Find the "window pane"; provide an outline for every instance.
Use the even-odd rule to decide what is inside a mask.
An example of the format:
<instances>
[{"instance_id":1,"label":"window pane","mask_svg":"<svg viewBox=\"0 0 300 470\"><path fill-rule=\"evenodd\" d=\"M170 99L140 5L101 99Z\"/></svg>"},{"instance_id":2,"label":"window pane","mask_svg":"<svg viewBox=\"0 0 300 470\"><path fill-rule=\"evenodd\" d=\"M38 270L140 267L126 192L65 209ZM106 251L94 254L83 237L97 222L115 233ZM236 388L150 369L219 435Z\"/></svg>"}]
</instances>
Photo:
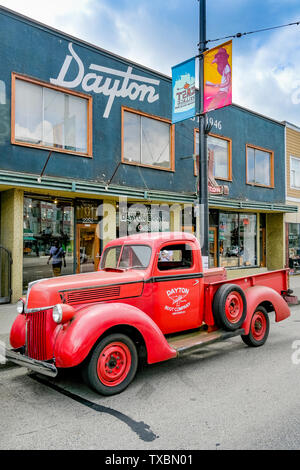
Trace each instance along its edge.
<instances>
[{"instance_id":1,"label":"window pane","mask_svg":"<svg viewBox=\"0 0 300 470\"><path fill-rule=\"evenodd\" d=\"M228 152L228 141L210 136L208 136L208 149L213 152L214 162L214 176L217 178L223 178L228 179L228 163L229 159Z\"/></svg>"},{"instance_id":2,"label":"window pane","mask_svg":"<svg viewBox=\"0 0 300 470\"><path fill-rule=\"evenodd\" d=\"M65 148L68 150L72 150L84 153L87 153L87 123L88 119L87 115L88 109L88 103L86 99L79 98L75 96L65 95L65 99L68 103L68 113L65 119Z\"/></svg>"},{"instance_id":3,"label":"window pane","mask_svg":"<svg viewBox=\"0 0 300 470\"><path fill-rule=\"evenodd\" d=\"M239 265L240 250L238 228L239 230L238 219L238 214L232 214L220 213L219 234L220 266L233 267L238 267Z\"/></svg>"},{"instance_id":4,"label":"window pane","mask_svg":"<svg viewBox=\"0 0 300 470\"><path fill-rule=\"evenodd\" d=\"M58 241L65 253L66 267L62 266L62 275L74 273L73 269L74 225L73 226L74 215L73 208L69 202L58 201L56 204L50 201L24 197L23 239L23 288L26 289L29 282L39 279L52 277L53 274L51 262L47 264L51 246Z\"/></svg>"},{"instance_id":5,"label":"window pane","mask_svg":"<svg viewBox=\"0 0 300 470\"><path fill-rule=\"evenodd\" d=\"M131 162L136 162L141 163L140 135L140 123L141 117L136 114L128 112L124 112L124 160Z\"/></svg>"},{"instance_id":6,"label":"window pane","mask_svg":"<svg viewBox=\"0 0 300 470\"><path fill-rule=\"evenodd\" d=\"M44 145L54 147L87 153L87 100L68 95L48 88L44 88Z\"/></svg>"},{"instance_id":7,"label":"window pane","mask_svg":"<svg viewBox=\"0 0 300 470\"><path fill-rule=\"evenodd\" d=\"M65 107L64 103L65 101L63 93L59 93L55 91L50 89L44 88L44 119L43 123L44 135L44 145L53 147L64 148L64 125Z\"/></svg>"},{"instance_id":8,"label":"window pane","mask_svg":"<svg viewBox=\"0 0 300 470\"><path fill-rule=\"evenodd\" d=\"M67 94L45 87L16 79L15 106L15 137L16 141L42 145L49 147L54 147L83 153L87 153L87 111L88 103L86 99Z\"/></svg>"},{"instance_id":9,"label":"window pane","mask_svg":"<svg viewBox=\"0 0 300 470\"><path fill-rule=\"evenodd\" d=\"M149 246L137 245L127 245L129 246L124 246L121 259L119 265L120 268L128 268L126 269L135 268L146 268L149 264L151 256L151 249Z\"/></svg>"},{"instance_id":10,"label":"window pane","mask_svg":"<svg viewBox=\"0 0 300 470\"><path fill-rule=\"evenodd\" d=\"M195 144L196 146L195 151L196 155L199 155L199 133L197 130L196 135L195 141L196 140Z\"/></svg>"},{"instance_id":11,"label":"window pane","mask_svg":"<svg viewBox=\"0 0 300 470\"><path fill-rule=\"evenodd\" d=\"M153 165L168 168L170 167L170 125L163 122L148 118L142 117L142 164Z\"/></svg>"},{"instance_id":12,"label":"window pane","mask_svg":"<svg viewBox=\"0 0 300 470\"><path fill-rule=\"evenodd\" d=\"M250 183L255 183L255 166L254 149L250 147L248 147L247 150L247 182Z\"/></svg>"},{"instance_id":13,"label":"window pane","mask_svg":"<svg viewBox=\"0 0 300 470\"><path fill-rule=\"evenodd\" d=\"M296 188L300 188L300 159L296 158L291 158L291 186Z\"/></svg>"},{"instance_id":14,"label":"window pane","mask_svg":"<svg viewBox=\"0 0 300 470\"><path fill-rule=\"evenodd\" d=\"M101 269L109 268L114 269L118 266L119 259L122 247L123 246L117 246L115 247L109 248L105 250L101 258Z\"/></svg>"},{"instance_id":15,"label":"window pane","mask_svg":"<svg viewBox=\"0 0 300 470\"><path fill-rule=\"evenodd\" d=\"M270 186L270 154L266 152L259 150L255 150L255 182L258 184L262 184L268 186Z\"/></svg>"},{"instance_id":16,"label":"window pane","mask_svg":"<svg viewBox=\"0 0 300 470\"><path fill-rule=\"evenodd\" d=\"M15 93L15 137L16 141L21 141L26 143L39 144L41 143L43 138L42 133L42 87L37 86L22 80L16 80L15 85L16 88Z\"/></svg>"},{"instance_id":17,"label":"window pane","mask_svg":"<svg viewBox=\"0 0 300 470\"><path fill-rule=\"evenodd\" d=\"M240 239L240 265L247 266L254 266L257 264L256 255L256 234L257 230L256 219L256 214L240 214L240 225L239 229Z\"/></svg>"},{"instance_id":18,"label":"window pane","mask_svg":"<svg viewBox=\"0 0 300 470\"><path fill-rule=\"evenodd\" d=\"M172 269L184 269L192 267L193 262L192 247L188 244L181 244L179 245L172 245L166 246L159 252L158 265L158 269L161 271Z\"/></svg>"}]
</instances>

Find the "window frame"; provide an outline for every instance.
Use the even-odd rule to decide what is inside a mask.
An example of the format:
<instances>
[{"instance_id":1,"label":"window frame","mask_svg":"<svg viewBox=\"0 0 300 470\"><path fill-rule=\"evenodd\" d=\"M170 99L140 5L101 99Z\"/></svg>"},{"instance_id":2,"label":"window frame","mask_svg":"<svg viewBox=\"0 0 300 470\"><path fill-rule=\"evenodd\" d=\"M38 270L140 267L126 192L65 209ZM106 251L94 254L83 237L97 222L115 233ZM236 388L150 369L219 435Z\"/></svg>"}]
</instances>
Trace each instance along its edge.
<instances>
[{"instance_id":1,"label":"window frame","mask_svg":"<svg viewBox=\"0 0 300 470\"><path fill-rule=\"evenodd\" d=\"M215 133L209 133L208 136L216 138L227 141L228 145L228 178L214 176L215 179L225 181L232 182L232 139L223 135L213 134ZM199 130L198 128L194 128L194 154L197 155L196 150L196 140L197 132L199 135ZM196 161L194 161L194 176L198 176Z\"/></svg>"},{"instance_id":2,"label":"window frame","mask_svg":"<svg viewBox=\"0 0 300 470\"><path fill-rule=\"evenodd\" d=\"M195 263L196 259L193 252L194 252L194 245L187 240L183 242L176 242L176 240L173 244L169 242L164 243L161 247L160 245L158 252L157 250L156 268L156 272L162 274L160 273L179 271L184 271L184 272L189 270L192 271L195 269ZM166 269L160 269L159 264L160 264L159 255L161 251L166 250L171 247L174 252L177 246L179 247L184 246L188 246L190 247L191 255L191 265L187 266L168 267L166 261L165 267L166 265Z\"/></svg>"},{"instance_id":3,"label":"window frame","mask_svg":"<svg viewBox=\"0 0 300 470\"><path fill-rule=\"evenodd\" d=\"M300 191L300 186L297 187L297 186L292 185L292 160L299 161L300 164L300 158L292 155L290 155L290 169L289 173L290 183L290 188L297 191Z\"/></svg>"},{"instance_id":4,"label":"window frame","mask_svg":"<svg viewBox=\"0 0 300 470\"><path fill-rule=\"evenodd\" d=\"M68 89L68 88L56 86L44 81L25 75L14 72L12 72L11 79L11 144L33 148L49 150L56 152L91 158L93 158L92 151L93 146L92 143L93 124L92 117L92 109L93 99L91 95L86 94ZM16 80L21 80L44 88L48 88L61 93L70 95L87 100L87 151L86 153L55 147L19 141L15 139L15 112L16 102L15 98L16 86Z\"/></svg>"},{"instance_id":5,"label":"window frame","mask_svg":"<svg viewBox=\"0 0 300 470\"><path fill-rule=\"evenodd\" d=\"M247 185L261 187L270 189L274 189L274 151L272 150L261 147L251 144L246 143L246 183ZM252 148L252 149L261 151L269 154L270 156L270 185L267 185L254 182L248 182L248 148Z\"/></svg>"},{"instance_id":6,"label":"window frame","mask_svg":"<svg viewBox=\"0 0 300 470\"><path fill-rule=\"evenodd\" d=\"M134 109L125 106L121 106L121 160L122 164L137 166L172 172L175 172L175 127L171 120L150 114ZM124 115L125 111L134 114L158 121L160 121L170 125L170 168L163 167L156 165L150 165L142 163L134 162L130 162L124 159Z\"/></svg>"}]
</instances>

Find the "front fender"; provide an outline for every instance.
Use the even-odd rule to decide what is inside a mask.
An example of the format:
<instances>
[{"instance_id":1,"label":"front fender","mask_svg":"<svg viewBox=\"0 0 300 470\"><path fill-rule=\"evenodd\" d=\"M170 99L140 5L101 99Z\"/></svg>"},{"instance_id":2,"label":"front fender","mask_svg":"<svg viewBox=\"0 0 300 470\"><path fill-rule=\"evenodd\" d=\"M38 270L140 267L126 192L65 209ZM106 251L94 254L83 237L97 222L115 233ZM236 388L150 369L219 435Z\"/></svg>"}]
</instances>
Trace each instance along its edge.
<instances>
[{"instance_id":1,"label":"front fender","mask_svg":"<svg viewBox=\"0 0 300 470\"><path fill-rule=\"evenodd\" d=\"M245 321L242 326L244 329L246 335L249 334L251 319L254 312L257 307L262 303L267 302L272 304L275 312L275 319L277 323L289 317L290 315L290 310L286 301L282 298L280 294L273 289L269 287L261 286L254 286L245 290L245 293L247 301L247 316Z\"/></svg>"},{"instance_id":2,"label":"front fender","mask_svg":"<svg viewBox=\"0 0 300 470\"><path fill-rule=\"evenodd\" d=\"M176 351L169 346L164 336L159 328L150 317L136 307L121 303L111 303L84 307L78 312L73 319L66 327L62 326L55 343L54 354L56 361L56 366L65 368L75 366L79 364L85 359L100 336L113 326L124 325L134 327L140 332L144 339L147 351L147 357L148 363L154 363L170 359L176 356Z\"/></svg>"},{"instance_id":3,"label":"front fender","mask_svg":"<svg viewBox=\"0 0 300 470\"><path fill-rule=\"evenodd\" d=\"M12 347L16 349L21 347L25 345L26 327L26 318L24 314L18 314L13 323L10 333L10 343Z\"/></svg>"}]
</instances>

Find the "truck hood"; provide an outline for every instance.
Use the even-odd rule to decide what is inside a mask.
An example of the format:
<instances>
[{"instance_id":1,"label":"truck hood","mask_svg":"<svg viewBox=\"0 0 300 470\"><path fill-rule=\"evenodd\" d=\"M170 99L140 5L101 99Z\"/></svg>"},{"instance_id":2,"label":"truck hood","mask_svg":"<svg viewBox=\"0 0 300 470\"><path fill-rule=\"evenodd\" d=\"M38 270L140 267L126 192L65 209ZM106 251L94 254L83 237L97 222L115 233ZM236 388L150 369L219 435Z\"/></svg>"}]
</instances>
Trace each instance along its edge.
<instances>
[{"instance_id":1,"label":"truck hood","mask_svg":"<svg viewBox=\"0 0 300 470\"><path fill-rule=\"evenodd\" d=\"M135 271L113 272L99 271L95 272L70 275L35 281L29 284L28 289L25 310L29 311L33 309L47 309L58 303L65 303L76 306L75 305L87 303L121 299L141 295L145 276L145 271L133 270Z\"/></svg>"}]
</instances>

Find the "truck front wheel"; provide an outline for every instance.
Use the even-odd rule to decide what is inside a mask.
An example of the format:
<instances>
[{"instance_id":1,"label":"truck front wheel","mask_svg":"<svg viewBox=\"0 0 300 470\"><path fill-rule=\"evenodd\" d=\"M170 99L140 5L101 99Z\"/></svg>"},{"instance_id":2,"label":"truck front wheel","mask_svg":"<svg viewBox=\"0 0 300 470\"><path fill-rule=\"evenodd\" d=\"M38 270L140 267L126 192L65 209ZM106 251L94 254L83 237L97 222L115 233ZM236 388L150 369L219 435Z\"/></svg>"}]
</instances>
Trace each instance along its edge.
<instances>
[{"instance_id":1,"label":"truck front wheel","mask_svg":"<svg viewBox=\"0 0 300 470\"><path fill-rule=\"evenodd\" d=\"M260 306L261 307L256 308L251 320L250 329L248 335L240 335L245 344L252 347L256 347L261 346L266 342L269 332L269 325L270 325L268 313L264 307Z\"/></svg>"},{"instance_id":2,"label":"truck front wheel","mask_svg":"<svg viewBox=\"0 0 300 470\"><path fill-rule=\"evenodd\" d=\"M87 382L94 390L103 395L113 395L122 392L132 381L136 373L138 362L138 356L136 347L132 340L127 335L115 333L104 338L98 343L85 367L84 373L84 377Z\"/></svg>"}]
</instances>

